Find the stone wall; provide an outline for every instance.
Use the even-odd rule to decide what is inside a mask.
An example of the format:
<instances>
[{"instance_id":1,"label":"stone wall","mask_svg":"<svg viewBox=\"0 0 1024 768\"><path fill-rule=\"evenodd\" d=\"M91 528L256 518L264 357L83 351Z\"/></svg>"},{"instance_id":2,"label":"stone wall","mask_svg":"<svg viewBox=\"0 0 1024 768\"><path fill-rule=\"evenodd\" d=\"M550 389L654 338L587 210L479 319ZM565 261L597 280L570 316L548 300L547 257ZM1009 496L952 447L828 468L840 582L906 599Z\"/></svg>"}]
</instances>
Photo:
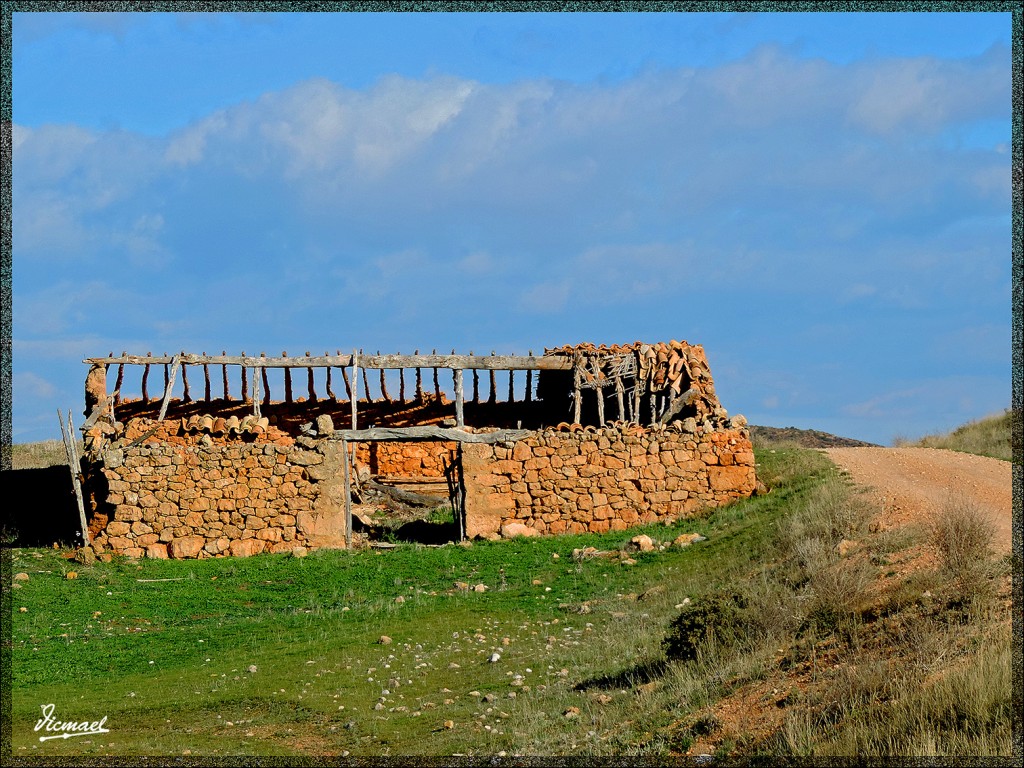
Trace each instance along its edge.
<instances>
[{"instance_id":1,"label":"stone wall","mask_svg":"<svg viewBox=\"0 0 1024 768\"><path fill-rule=\"evenodd\" d=\"M184 558L226 555L247 556L263 551L280 552L302 547L344 546L344 496L342 455L339 443L300 438L292 445L241 442L214 444L145 444L126 449L107 449L91 467L90 487L95 495L92 547L98 554L108 550L133 557Z\"/></svg>"},{"instance_id":2,"label":"stone wall","mask_svg":"<svg viewBox=\"0 0 1024 768\"><path fill-rule=\"evenodd\" d=\"M95 504L90 527L93 549L132 556L188 558L290 551L299 548L344 547L343 452L339 441L306 437L293 438L275 432L236 438L174 433L171 425L160 425L168 434L151 434L139 445L101 450L88 466L88 488ZM520 441L493 444L465 443L463 449L467 536L492 538L501 535L600 532L689 515L752 494L757 483L750 439L741 417L728 428L713 429L689 419L664 426L641 427L624 423L600 428L574 426L535 432ZM440 476L457 449L453 442L357 444L359 459L379 475ZM129 434L148 435L145 424L129 425Z\"/></svg>"},{"instance_id":3,"label":"stone wall","mask_svg":"<svg viewBox=\"0 0 1024 768\"><path fill-rule=\"evenodd\" d=\"M356 461L368 467L371 474L386 477L393 476L443 478L445 463L452 461L457 449L457 443L451 442L421 441L423 442L386 442L356 443Z\"/></svg>"},{"instance_id":4,"label":"stone wall","mask_svg":"<svg viewBox=\"0 0 1024 768\"><path fill-rule=\"evenodd\" d=\"M691 425L688 432L677 422L666 428L624 426L570 431L543 430L515 443L500 445L465 444L462 466L466 482L467 536L479 537L535 532L544 534L602 532L665 519L675 519L752 494L756 485L754 457L747 430L740 428L707 430Z\"/></svg>"}]
</instances>

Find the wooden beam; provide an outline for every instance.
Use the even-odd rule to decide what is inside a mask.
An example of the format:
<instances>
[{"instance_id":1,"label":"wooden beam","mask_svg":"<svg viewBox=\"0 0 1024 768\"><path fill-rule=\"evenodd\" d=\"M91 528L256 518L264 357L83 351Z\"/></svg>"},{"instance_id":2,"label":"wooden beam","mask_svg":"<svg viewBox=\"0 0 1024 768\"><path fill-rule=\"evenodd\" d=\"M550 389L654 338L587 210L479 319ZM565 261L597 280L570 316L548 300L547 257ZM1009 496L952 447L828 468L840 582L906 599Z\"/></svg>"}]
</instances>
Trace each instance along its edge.
<instances>
[{"instance_id":1,"label":"wooden beam","mask_svg":"<svg viewBox=\"0 0 1024 768\"><path fill-rule=\"evenodd\" d=\"M685 407L694 401L700 394L696 388L690 388L685 392L673 399L659 419L659 423L666 424L680 412Z\"/></svg>"},{"instance_id":2,"label":"wooden beam","mask_svg":"<svg viewBox=\"0 0 1024 768\"><path fill-rule=\"evenodd\" d=\"M416 355L362 355L360 364L363 368L378 369L429 368L499 370L572 370L572 359L562 355L533 356L497 355L480 356L446 354ZM293 357L258 357L194 354L180 354L182 363L190 365L235 365L253 367L291 368L320 367L351 367L352 355L332 355ZM170 364L174 358L170 356L151 356L122 355L115 357L86 358L82 361L87 364L120 364L127 365Z\"/></svg>"},{"instance_id":3,"label":"wooden beam","mask_svg":"<svg viewBox=\"0 0 1024 768\"><path fill-rule=\"evenodd\" d=\"M355 442L375 442L427 440L492 444L498 442L519 440L531 434L531 430L501 430L483 433L471 433L456 429L428 425L423 426L400 428L379 427L360 430L336 430L331 439L338 439Z\"/></svg>"}]
</instances>

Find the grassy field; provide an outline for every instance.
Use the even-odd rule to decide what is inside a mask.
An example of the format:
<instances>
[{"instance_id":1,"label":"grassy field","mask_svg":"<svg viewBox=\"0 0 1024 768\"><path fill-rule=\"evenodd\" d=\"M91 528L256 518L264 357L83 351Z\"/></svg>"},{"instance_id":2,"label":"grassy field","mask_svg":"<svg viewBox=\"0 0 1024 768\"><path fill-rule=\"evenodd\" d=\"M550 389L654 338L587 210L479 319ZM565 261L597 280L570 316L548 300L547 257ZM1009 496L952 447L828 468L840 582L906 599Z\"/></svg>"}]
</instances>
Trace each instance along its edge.
<instances>
[{"instance_id":1,"label":"grassy field","mask_svg":"<svg viewBox=\"0 0 1024 768\"><path fill-rule=\"evenodd\" d=\"M1012 461L1012 444L1013 412L1008 408L1004 413L985 418L966 424L947 434L926 436L911 444L905 440L897 440L895 444L934 448L942 448Z\"/></svg>"},{"instance_id":2,"label":"grassy field","mask_svg":"<svg viewBox=\"0 0 1024 768\"><path fill-rule=\"evenodd\" d=\"M319 551L302 558L283 555L192 561L129 561L80 565L56 550L5 551L5 581L25 573L8 594L12 608L12 755L16 758L67 755L674 755L722 727L713 708L747 686L786 677L794 692L777 725L755 738L725 738L715 749L722 755L918 754L921 750L947 754L1009 753L1009 637L1000 635L1004 608L988 587L1001 565L968 576L946 566L880 599L868 597L893 554L908 543L862 530L866 512L822 454L801 448L758 449L759 475L773 490L700 519L615 534L555 537L432 547L409 544L385 551ZM33 728L47 703L65 721L105 720L108 733L42 742ZM668 545L682 532L701 533L707 541L623 557L573 556L575 548L617 552L640 532ZM836 540L858 536L871 556L854 569L834 554ZM901 686L878 680L889 663L907 669ZM898 636L899 619L918 627L915 638ZM824 669L823 658L842 652L843 663Z\"/></svg>"}]
</instances>

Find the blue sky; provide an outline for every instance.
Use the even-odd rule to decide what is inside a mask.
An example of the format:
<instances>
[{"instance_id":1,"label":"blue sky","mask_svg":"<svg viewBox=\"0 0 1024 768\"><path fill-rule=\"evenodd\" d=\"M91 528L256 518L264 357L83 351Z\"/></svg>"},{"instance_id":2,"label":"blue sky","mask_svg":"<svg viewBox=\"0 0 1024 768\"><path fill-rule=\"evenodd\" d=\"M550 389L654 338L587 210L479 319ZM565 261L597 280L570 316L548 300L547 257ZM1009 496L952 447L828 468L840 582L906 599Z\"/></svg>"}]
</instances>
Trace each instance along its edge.
<instances>
[{"instance_id":1,"label":"blue sky","mask_svg":"<svg viewBox=\"0 0 1024 768\"><path fill-rule=\"evenodd\" d=\"M55 408L82 410L83 357L108 352L378 350L537 351L566 343L682 339L704 345L724 407L759 424L813 428L880 443L950 428L1009 406L1011 373L1010 237L1011 29L1010 14L197 14L21 13L13 15L13 440L21 443L58 436Z\"/></svg>"}]
</instances>

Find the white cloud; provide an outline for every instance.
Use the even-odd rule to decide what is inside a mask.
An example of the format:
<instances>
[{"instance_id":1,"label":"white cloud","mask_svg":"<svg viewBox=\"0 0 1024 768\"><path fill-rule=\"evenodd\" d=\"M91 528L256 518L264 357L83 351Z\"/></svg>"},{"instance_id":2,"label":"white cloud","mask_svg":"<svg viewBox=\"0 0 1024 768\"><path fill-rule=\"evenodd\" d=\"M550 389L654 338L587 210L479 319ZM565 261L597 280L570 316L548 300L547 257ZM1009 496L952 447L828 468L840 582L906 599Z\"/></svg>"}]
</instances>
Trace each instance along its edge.
<instances>
[{"instance_id":1,"label":"white cloud","mask_svg":"<svg viewBox=\"0 0 1024 768\"><path fill-rule=\"evenodd\" d=\"M54 385L42 377L29 371L13 373L12 380L12 392L19 400L23 398L36 399L51 399L57 391Z\"/></svg>"}]
</instances>

